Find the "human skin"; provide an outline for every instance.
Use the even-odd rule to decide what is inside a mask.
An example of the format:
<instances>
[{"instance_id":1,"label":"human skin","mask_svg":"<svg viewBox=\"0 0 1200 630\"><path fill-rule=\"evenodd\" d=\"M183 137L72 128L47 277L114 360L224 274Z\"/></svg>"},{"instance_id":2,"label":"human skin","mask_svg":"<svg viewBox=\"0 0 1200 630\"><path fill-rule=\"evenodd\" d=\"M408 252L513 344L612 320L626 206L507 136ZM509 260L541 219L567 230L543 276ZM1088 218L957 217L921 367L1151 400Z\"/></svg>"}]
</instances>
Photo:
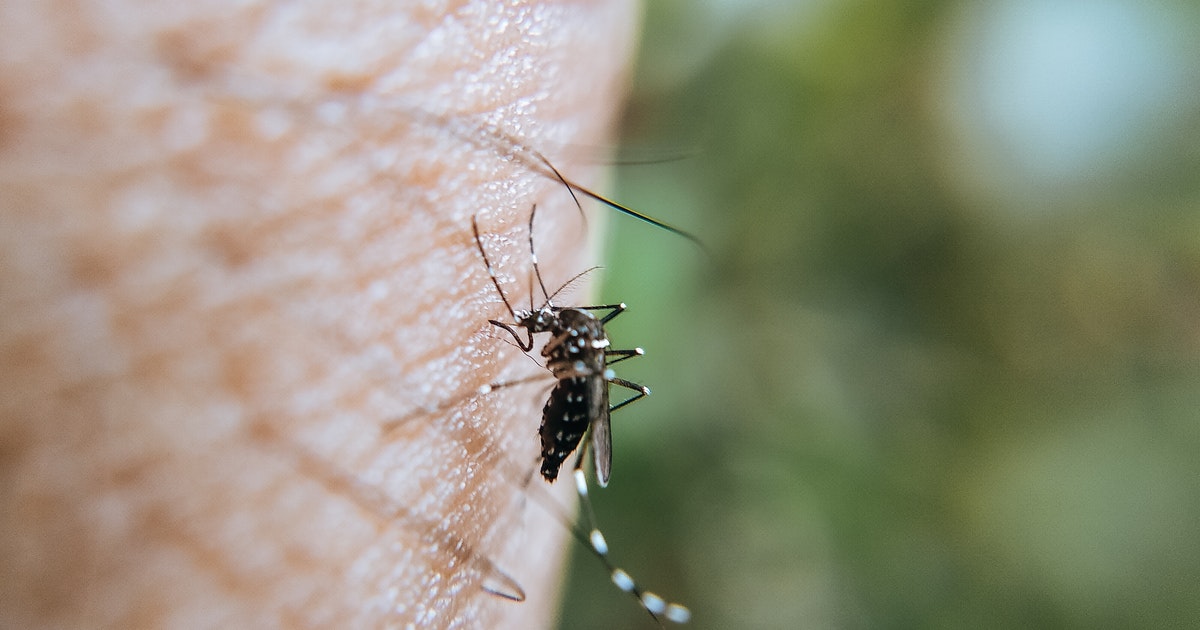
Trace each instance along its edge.
<instances>
[{"instance_id":1,"label":"human skin","mask_svg":"<svg viewBox=\"0 0 1200 630\"><path fill-rule=\"evenodd\" d=\"M509 318L487 276L470 230L477 213L485 245L516 308L529 303L527 217L537 202L536 254L554 286L592 264L586 242L603 224L593 211L585 227L562 185L504 151L511 137L540 150L575 181L596 182L596 164L572 161L562 147L607 145L637 24L633 2L289 3L165 2L54 3L2 0L0 15L0 627L545 627L552 617L566 536L562 523L539 508L542 480L530 480L545 389L535 385L471 396L481 384L540 371L487 318ZM511 591L518 583L527 601L514 603L487 590ZM553 494L569 500L569 484L559 483Z\"/></svg>"}]
</instances>

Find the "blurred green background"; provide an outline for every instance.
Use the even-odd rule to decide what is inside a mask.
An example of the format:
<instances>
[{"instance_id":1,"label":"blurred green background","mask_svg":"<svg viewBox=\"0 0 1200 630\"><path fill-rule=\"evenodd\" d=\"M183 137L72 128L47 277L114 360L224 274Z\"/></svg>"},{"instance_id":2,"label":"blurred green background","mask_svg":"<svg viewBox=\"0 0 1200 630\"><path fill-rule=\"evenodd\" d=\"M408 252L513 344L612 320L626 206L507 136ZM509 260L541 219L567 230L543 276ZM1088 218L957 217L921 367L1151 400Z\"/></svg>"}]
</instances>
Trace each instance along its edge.
<instances>
[{"instance_id":1,"label":"blurred green background","mask_svg":"<svg viewBox=\"0 0 1200 630\"><path fill-rule=\"evenodd\" d=\"M649 357L620 364L620 375L651 386L656 395L614 415L615 471L610 488L592 494L615 559L645 585L693 608L693 628L1162 628L1200 625L1200 7L1188 2L1085 1L647 2L643 49L623 128L625 146L685 159L620 168L614 197L700 234L711 251L705 256L681 238L615 217L601 299L627 301L632 309L609 327L616 346L644 345ZM560 624L564 628L653 628L647 615L612 587L600 565L577 545Z\"/></svg>"}]
</instances>

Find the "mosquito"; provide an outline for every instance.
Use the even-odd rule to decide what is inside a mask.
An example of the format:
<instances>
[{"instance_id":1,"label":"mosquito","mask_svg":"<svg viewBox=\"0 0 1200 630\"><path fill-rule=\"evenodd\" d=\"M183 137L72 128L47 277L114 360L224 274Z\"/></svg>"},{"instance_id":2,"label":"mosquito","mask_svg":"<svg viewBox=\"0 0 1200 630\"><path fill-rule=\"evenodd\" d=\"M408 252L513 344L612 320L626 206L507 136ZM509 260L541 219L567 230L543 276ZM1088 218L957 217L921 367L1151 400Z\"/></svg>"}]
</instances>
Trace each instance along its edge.
<instances>
[{"instance_id":1,"label":"mosquito","mask_svg":"<svg viewBox=\"0 0 1200 630\"><path fill-rule=\"evenodd\" d=\"M610 366L632 357L645 355L642 348L623 350L612 349L604 326L627 309L625 303L574 307L555 306L552 301L556 295L590 269L574 277L552 294L547 291L534 253L532 232L536 208L535 204L530 212L529 237L534 275L546 299L540 308L515 311L504 292L483 246L476 217L472 217L473 235L491 280L512 318L512 322L489 320L491 324L508 332L523 352L532 352L535 334L549 333L550 337L541 350L547 368L557 381L543 410L543 420L539 432L542 444L541 474L549 483L556 480L564 460L579 446L583 437L590 432L595 472L599 484L606 487L611 474L610 414L651 394L648 387L617 377ZM610 406L609 387L610 382L635 392L622 402ZM605 312L601 318L594 312ZM523 339L518 329L526 332ZM580 456L577 467L583 464Z\"/></svg>"},{"instance_id":2,"label":"mosquito","mask_svg":"<svg viewBox=\"0 0 1200 630\"><path fill-rule=\"evenodd\" d=\"M540 352L556 382L543 409L542 423L539 429L542 447L540 473L549 482L555 481L566 458L578 449L573 472L577 492L590 528L585 536L576 526L570 529L606 565L615 586L636 597L644 609L661 625L661 619L683 624L690 619L690 611L683 605L668 602L654 593L640 588L628 573L612 564L608 557L608 546L596 523L583 467L588 446L592 449L595 478L601 487L607 486L611 473L611 414L649 395L650 388L616 376L611 366L628 358L645 355L642 347L626 350L612 349L604 326L627 309L624 303L587 306L555 306L552 301L562 290L592 269L577 274L553 293L548 292L539 269L533 242L536 205L531 208L528 231L533 274L545 299L540 307L523 310L514 309L503 289L483 245L476 216L471 217L474 239L492 281L513 321L488 320L491 324L508 332L521 350L526 353L533 351L535 334L548 333L550 337ZM621 402L610 406L609 386L613 384L635 392ZM523 379L484 386L480 394L520 383Z\"/></svg>"}]
</instances>

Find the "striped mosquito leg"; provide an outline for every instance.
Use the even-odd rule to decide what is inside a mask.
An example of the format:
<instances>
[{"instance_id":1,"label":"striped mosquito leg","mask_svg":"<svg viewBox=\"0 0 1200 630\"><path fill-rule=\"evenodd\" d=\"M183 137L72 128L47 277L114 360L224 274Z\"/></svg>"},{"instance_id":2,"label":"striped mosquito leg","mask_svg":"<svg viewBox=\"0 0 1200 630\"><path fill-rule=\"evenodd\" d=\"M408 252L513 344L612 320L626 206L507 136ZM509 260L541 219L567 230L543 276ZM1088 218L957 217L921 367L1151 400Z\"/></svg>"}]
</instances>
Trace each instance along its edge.
<instances>
[{"instance_id":1,"label":"striped mosquito leg","mask_svg":"<svg viewBox=\"0 0 1200 630\"><path fill-rule=\"evenodd\" d=\"M627 572L615 566L608 557L608 545L603 535L598 528L588 493L588 486L585 473L582 468L575 468L574 473L577 491L588 528L587 543L591 550L609 571L612 582L621 590L636 597L640 604L661 626L663 618L673 623L682 624L688 622L691 617L691 612L687 607L680 604L668 602L657 594L640 588Z\"/></svg>"},{"instance_id":2,"label":"striped mosquito leg","mask_svg":"<svg viewBox=\"0 0 1200 630\"><path fill-rule=\"evenodd\" d=\"M534 382L547 380L547 374L537 374L527 377L505 381L499 381L480 386L470 393L452 398L433 406L421 408L401 416L385 421L381 426L382 433L386 435L391 433L411 421L461 405L471 398L487 395L499 390Z\"/></svg>"}]
</instances>

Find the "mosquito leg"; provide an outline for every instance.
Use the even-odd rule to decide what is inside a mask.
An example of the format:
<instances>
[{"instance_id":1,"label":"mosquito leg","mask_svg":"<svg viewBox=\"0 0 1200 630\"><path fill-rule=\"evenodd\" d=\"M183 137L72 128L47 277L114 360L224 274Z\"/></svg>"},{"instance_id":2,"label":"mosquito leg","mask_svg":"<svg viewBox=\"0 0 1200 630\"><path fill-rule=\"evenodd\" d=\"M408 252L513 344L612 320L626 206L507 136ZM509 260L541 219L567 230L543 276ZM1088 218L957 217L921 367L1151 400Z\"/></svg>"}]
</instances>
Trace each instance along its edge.
<instances>
[{"instance_id":1,"label":"mosquito leg","mask_svg":"<svg viewBox=\"0 0 1200 630\"><path fill-rule=\"evenodd\" d=\"M675 623L682 624L690 620L691 614L688 608L680 604L668 602L660 596L650 591L642 589L626 571L614 565L608 556L609 549L606 541L598 526L590 499L586 475L581 465L581 457L574 472L577 493L582 506L581 510L587 522L588 533L585 538L578 527L571 528L574 535L587 545L591 552L602 562L609 572L612 582L621 590L634 596L661 628L663 619Z\"/></svg>"},{"instance_id":2,"label":"mosquito leg","mask_svg":"<svg viewBox=\"0 0 1200 630\"><path fill-rule=\"evenodd\" d=\"M614 364L632 357L645 356L645 351L641 348L637 348L630 350L606 350L606 365L610 366ZM612 359L608 358L614 356L618 358Z\"/></svg>"}]
</instances>

